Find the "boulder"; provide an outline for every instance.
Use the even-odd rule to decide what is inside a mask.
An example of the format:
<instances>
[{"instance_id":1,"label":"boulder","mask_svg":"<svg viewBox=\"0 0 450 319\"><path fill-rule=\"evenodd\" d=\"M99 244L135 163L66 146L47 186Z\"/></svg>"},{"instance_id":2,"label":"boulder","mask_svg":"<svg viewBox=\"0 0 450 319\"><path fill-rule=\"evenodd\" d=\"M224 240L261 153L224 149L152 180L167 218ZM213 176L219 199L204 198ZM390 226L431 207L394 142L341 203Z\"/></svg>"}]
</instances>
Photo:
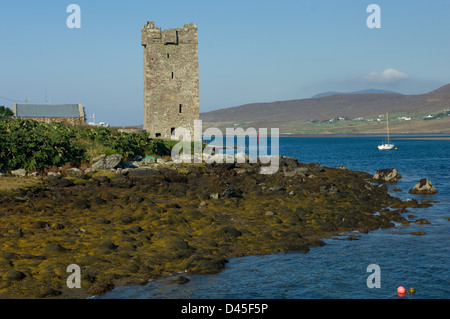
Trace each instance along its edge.
<instances>
[{"instance_id":1,"label":"boulder","mask_svg":"<svg viewBox=\"0 0 450 319\"><path fill-rule=\"evenodd\" d=\"M377 170L373 177L373 180L378 183L394 183L398 181L402 176L399 174L395 168L391 168L387 169Z\"/></svg>"},{"instance_id":2,"label":"boulder","mask_svg":"<svg viewBox=\"0 0 450 319\"><path fill-rule=\"evenodd\" d=\"M99 169L104 169L105 163L106 155L102 154L104 155L99 155L92 158L91 159L90 161L92 165L92 168Z\"/></svg>"},{"instance_id":3,"label":"boulder","mask_svg":"<svg viewBox=\"0 0 450 319\"><path fill-rule=\"evenodd\" d=\"M62 177L62 174L59 172L48 172L47 175L50 178L58 179Z\"/></svg>"},{"instance_id":4,"label":"boulder","mask_svg":"<svg viewBox=\"0 0 450 319\"><path fill-rule=\"evenodd\" d=\"M129 180L133 182L147 182L151 181L155 183L157 183L161 182L165 180L163 173L160 170L153 168L143 166L143 167L138 168L130 170L127 175Z\"/></svg>"},{"instance_id":5,"label":"boulder","mask_svg":"<svg viewBox=\"0 0 450 319\"><path fill-rule=\"evenodd\" d=\"M67 175L70 177L81 179L83 179L87 178L87 176L84 172L77 168L71 168L67 170Z\"/></svg>"},{"instance_id":6,"label":"boulder","mask_svg":"<svg viewBox=\"0 0 450 319\"><path fill-rule=\"evenodd\" d=\"M291 168L287 167L283 167L282 169L284 176L289 177L295 176L298 175L305 177L306 177L306 173L310 170L306 167L297 167Z\"/></svg>"},{"instance_id":7,"label":"boulder","mask_svg":"<svg viewBox=\"0 0 450 319\"><path fill-rule=\"evenodd\" d=\"M185 284L189 282L190 280L189 278L179 275L176 279L171 282L179 284Z\"/></svg>"},{"instance_id":8,"label":"boulder","mask_svg":"<svg viewBox=\"0 0 450 319\"><path fill-rule=\"evenodd\" d=\"M107 240L105 241L103 241L99 246L100 249L103 250L115 250L120 246L118 246L111 242Z\"/></svg>"},{"instance_id":9,"label":"boulder","mask_svg":"<svg viewBox=\"0 0 450 319\"><path fill-rule=\"evenodd\" d=\"M284 156L280 156L279 161L280 168L281 167L286 167L290 169L293 169L299 166L299 163L297 158L290 157Z\"/></svg>"},{"instance_id":10,"label":"boulder","mask_svg":"<svg viewBox=\"0 0 450 319\"><path fill-rule=\"evenodd\" d=\"M322 165L315 163L311 163L313 164L309 164L310 168L311 171L313 172L320 173L318 172L323 172L324 170L324 169L323 165Z\"/></svg>"},{"instance_id":11,"label":"boulder","mask_svg":"<svg viewBox=\"0 0 450 319\"><path fill-rule=\"evenodd\" d=\"M195 254L189 258L187 263L186 268L189 272L197 273L210 274L217 273L223 269L228 260L222 257L205 257L201 255Z\"/></svg>"},{"instance_id":12,"label":"boulder","mask_svg":"<svg viewBox=\"0 0 450 319\"><path fill-rule=\"evenodd\" d=\"M431 224L430 221L429 221L426 219L419 219L414 222L417 224L424 225Z\"/></svg>"},{"instance_id":13,"label":"boulder","mask_svg":"<svg viewBox=\"0 0 450 319\"><path fill-rule=\"evenodd\" d=\"M142 161L147 164L151 164L156 163L157 159L154 157L147 155ZM162 162L160 163L164 162L161 158L161 160ZM160 162L160 160L157 161Z\"/></svg>"},{"instance_id":14,"label":"boulder","mask_svg":"<svg viewBox=\"0 0 450 319\"><path fill-rule=\"evenodd\" d=\"M410 191L409 189L409 193L414 194L433 194L438 193L437 189L433 186L430 180L426 179L421 179Z\"/></svg>"},{"instance_id":15,"label":"boulder","mask_svg":"<svg viewBox=\"0 0 450 319\"><path fill-rule=\"evenodd\" d=\"M8 270L10 271L6 272L3 278L6 281L20 281L26 277L26 275L22 272L15 270Z\"/></svg>"},{"instance_id":16,"label":"boulder","mask_svg":"<svg viewBox=\"0 0 450 319\"><path fill-rule=\"evenodd\" d=\"M11 174L18 177L25 177L27 175L27 171L24 169L19 169L11 171Z\"/></svg>"},{"instance_id":17,"label":"boulder","mask_svg":"<svg viewBox=\"0 0 450 319\"><path fill-rule=\"evenodd\" d=\"M242 197L240 193L235 187L230 185L223 189L221 198L222 197L227 198L240 198Z\"/></svg>"},{"instance_id":18,"label":"boulder","mask_svg":"<svg viewBox=\"0 0 450 319\"><path fill-rule=\"evenodd\" d=\"M95 182L93 183L99 184L103 183L107 183L111 180L106 176L97 176L92 178L92 180Z\"/></svg>"},{"instance_id":19,"label":"boulder","mask_svg":"<svg viewBox=\"0 0 450 319\"><path fill-rule=\"evenodd\" d=\"M91 159L92 167L92 168L97 169L115 169L119 165L122 160L122 155L118 154L113 154L108 156L104 155L97 156Z\"/></svg>"},{"instance_id":20,"label":"boulder","mask_svg":"<svg viewBox=\"0 0 450 319\"><path fill-rule=\"evenodd\" d=\"M231 226L225 226L215 232L215 235L222 239L225 238L238 237L242 235L242 232Z\"/></svg>"},{"instance_id":21,"label":"boulder","mask_svg":"<svg viewBox=\"0 0 450 319\"><path fill-rule=\"evenodd\" d=\"M218 199L219 198L219 194L218 193L214 193L210 195L210 198L213 199Z\"/></svg>"},{"instance_id":22,"label":"boulder","mask_svg":"<svg viewBox=\"0 0 450 319\"><path fill-rule=\"evenodd\" d=\"M109 179L111 187L122 188L128 188L132 187L132 183L124 176L123 175L119 175L117 176Z\"/></svg>"},{"instance_id":23,"label":"boulder","mask_svg":"<svg viewBox=\"0 0 450 319\"><path fill-rule=\"evenodd\" d=\"M139 168L137 167L141 166L140 162L134 161L135 162L128 161L124 161L126 162L122 162L121 167L121 168L126 169Z\"/></svg>"},{"instance_id":24,"label":"boulder","mask_svg":"<svg viewBox=\"0 0 450 319\"><path fill-rule=\"evenodd\" d=\"M49 181L52 186L57 187L69 187L74 186L74 183L72 181L65 178L50 178Z\"/></svg>"}]
</instances>

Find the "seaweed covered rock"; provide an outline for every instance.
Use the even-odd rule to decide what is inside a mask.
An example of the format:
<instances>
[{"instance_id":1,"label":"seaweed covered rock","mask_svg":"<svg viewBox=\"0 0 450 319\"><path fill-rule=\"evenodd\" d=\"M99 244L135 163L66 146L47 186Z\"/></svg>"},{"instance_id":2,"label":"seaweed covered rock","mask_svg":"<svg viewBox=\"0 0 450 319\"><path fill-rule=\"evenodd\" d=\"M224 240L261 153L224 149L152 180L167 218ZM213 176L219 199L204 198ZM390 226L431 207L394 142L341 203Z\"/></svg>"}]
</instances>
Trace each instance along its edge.
<instances>
[{"instance_id":1,"label":"seaweed covered rock","mask_svg":"<svg viewBox=\"0 0 450 319\"><path fill-rule=\"evenodd\" d=\"M292 158L282 157L279 171L273 174L260 174L260 164L173 164L169 167L132 168L111 174L104 172L93 174L91 182L71 187L62 187L67 178L49 178L45 187L29 195L32 201L16 201L17 194L0 194L0 237L5 239L0 241L0 278L9 279L5 285L0 287L0 294L9 296L40 297L54 297L59 292L58 298L70 297L61 285L67 278L66 268L70 262L82 266L83 288L87 294L99 294L115 288L117 282L144 282L149 279L165 277L178 272L216 273L223 270L229 257L286 252L307 252L310 248L324 245L320 238L327 238L346 231L356 230L367 232L382 227L393 227L393 221L404 223L402 215L407 208L431 204L414 201L407 202L391 196L386 185L372 185L372 175L367 173L326 167L319 164L303 164ZM389 211L388 207L397 207L397 211ZM21 271L23 275L18 274L10 270Z\"/></svg>"},{"instance_id":2,"label":"seaweed covered rock","mask_svg":"<svg viewBox=\"0 0 450 319\"><path fill-rule=\"evenodd\" d=\"M67 175L70 177L81 179L87 179L88 177L83 171L78 168L71 168L67 170Z\"/></svg>"},{"instance_id":3,"label":"seaweed covered rock","mask_svg":"<svg viewBox=\"0 0 450 319\"><path fill-rule=\"evenodd\" d=\"M186 269L191 272L196 273L211 274L220 272L228 261L226 258L220 257L205 257L197 255L193 255L187 262Z\"/></svg>"},{"instance_id":4,"label":"seaweed covered rock","mask_svg":"<svg viewBox=\"0 0 450 319\"><path fill-rule=\"evenodd\" d=\"M73 181L65 178L64 178L53 177L49 178L49 184L52 186L60 188L61 187L70 187L75 185Z\"/></svg>"},{"instance_id":5,"label":"seaweed covered rock","mask_svg":"<svg viewBox=\"0 0 450 319\"><path fill-rule=\"evenodd\" d=\"M19 281L23 280L26 276L23 272L15 270L9 270L3 277L3 279L8 282L9 281Z\"/></svg>"}]
</instances>

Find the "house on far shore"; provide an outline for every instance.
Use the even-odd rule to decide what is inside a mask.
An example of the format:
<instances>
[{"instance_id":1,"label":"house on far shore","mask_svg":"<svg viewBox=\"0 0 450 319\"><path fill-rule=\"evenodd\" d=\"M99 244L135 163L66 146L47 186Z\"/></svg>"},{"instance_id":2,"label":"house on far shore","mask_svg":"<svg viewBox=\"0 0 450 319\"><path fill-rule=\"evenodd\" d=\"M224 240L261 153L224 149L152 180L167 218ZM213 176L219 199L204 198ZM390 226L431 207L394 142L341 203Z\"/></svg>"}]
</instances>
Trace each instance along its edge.
<instances>
[{"instance_id":1,"label":"house on far shore","mask_svg":"<svg viewBox=\"0 0 450 319\"><path fill-rule=\"evenodd\" d=\"M19 104L13 103L13 109L14 117L33 120L46 123L58 122L73 125L78 125L85 124L85 113L82 104L62 104L58 105L40 104Z\"/></svg>"}]
</instances>

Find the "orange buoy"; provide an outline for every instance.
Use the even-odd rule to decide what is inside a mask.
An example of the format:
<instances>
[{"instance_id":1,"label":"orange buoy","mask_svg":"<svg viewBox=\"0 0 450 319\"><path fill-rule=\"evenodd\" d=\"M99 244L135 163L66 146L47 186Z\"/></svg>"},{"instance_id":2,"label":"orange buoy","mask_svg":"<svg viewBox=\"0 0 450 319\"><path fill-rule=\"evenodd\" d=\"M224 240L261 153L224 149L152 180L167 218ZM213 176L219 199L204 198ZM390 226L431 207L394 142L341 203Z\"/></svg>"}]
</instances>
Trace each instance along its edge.
<instances>
[{"instance_id":1,"label":"orange buoy","mask_svg":"<svg viewBox=\"0 0 450 319\"><path fill-rule=\"evenodd\" d=\"M403 286L399 286L397 289L397 293L399 294L403 294L401 295L405 294L406 290Z\"/></svg>"}]
</instances>

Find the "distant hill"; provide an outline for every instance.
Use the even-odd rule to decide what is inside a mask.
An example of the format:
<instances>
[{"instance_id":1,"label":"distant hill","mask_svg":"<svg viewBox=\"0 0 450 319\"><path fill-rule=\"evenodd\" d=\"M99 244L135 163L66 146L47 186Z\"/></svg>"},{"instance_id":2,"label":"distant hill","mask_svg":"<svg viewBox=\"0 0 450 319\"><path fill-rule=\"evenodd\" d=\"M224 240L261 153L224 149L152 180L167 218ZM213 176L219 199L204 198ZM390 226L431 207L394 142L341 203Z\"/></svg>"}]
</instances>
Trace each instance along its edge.
<instances>
[{"instance_id":1,"label":"distant hill","mask_svg":"<svg viewBox=\"0 0 450 319\"><path fill-rule=\"evenodd\" d=\"M233 107L225 108L200 114L204 127L234 127L232 126L263 128L278 127L282 133L296 133L300 131L299 126L304 126L305 122L313 120L318 122L340 117L345 117L350 119L374 117L387 113L419 114L436 112L450 107L450 83L426 94L414 95L406 95L391 93L385 93L369 94L365 93L355 94L340 94L314 98L263 103L254 103ZM450 124L442 128L434 123L423 130L435 132L450 132Z\"/></svg>"},{"instance_id":2,"label":"distant hill","mask_svg":"<svg viewBox=\"0 0 450 319\"><path fill-rule=\"evenodd\" d=\"M362 90L354 92L346 92L348 93L341 92L337 92L333 91L329 92L325 92L314 95L312 98L318 98L335 95L350 94L399 94L401 93L392 92L392 91L373 89L365 89L367 90Z\"/></svg>"}]
</instances>

